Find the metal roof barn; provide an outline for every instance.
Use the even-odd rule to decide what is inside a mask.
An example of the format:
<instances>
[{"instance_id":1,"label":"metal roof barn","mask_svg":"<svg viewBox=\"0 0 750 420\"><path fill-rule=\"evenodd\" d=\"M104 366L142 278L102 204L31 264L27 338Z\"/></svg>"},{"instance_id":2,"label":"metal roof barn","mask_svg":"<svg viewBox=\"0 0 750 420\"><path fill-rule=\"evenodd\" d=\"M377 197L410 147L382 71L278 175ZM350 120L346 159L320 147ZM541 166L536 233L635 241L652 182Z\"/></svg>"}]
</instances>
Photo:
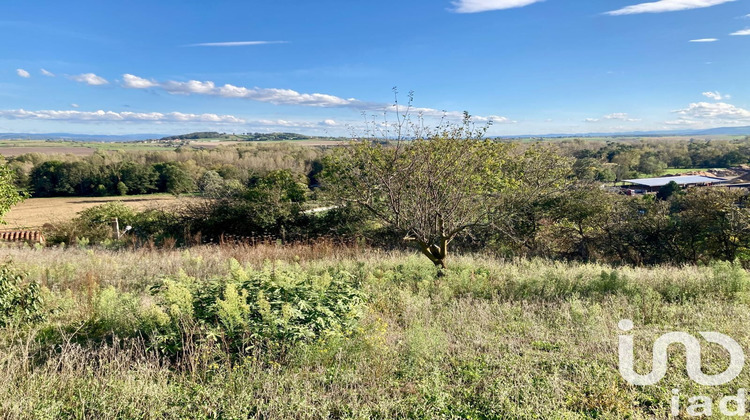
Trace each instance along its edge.
<instances>
[{"instance_id":1,"label":"metal roof barn","mask_svg":"<svg viewBox=\"0 0 750 420\"><path fill-rule=\"evenodd\" d=\"M625 182L650 187L660 187L666 185L672 181L680 185L713 184L727 181L723 178L710 177L693 175L689 175L687 176L678 176L666 177L650 178L636 179L622 180Z\"/></svg>"}]
</instances>

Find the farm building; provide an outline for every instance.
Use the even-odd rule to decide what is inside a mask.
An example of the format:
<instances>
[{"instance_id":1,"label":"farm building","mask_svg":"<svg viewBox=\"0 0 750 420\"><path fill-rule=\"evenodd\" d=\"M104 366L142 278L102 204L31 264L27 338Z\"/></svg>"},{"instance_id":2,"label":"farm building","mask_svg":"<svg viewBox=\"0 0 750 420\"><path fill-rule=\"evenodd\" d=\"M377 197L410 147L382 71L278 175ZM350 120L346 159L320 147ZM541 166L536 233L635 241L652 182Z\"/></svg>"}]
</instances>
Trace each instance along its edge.
<instances>
[{"instance_id":1,"label":"farm building","mask_svg":"<svg viewBox=\"0 0 750 420\"><path fill-rule=\"evenodd\" d=\"M699 186L708 186L726 182L727 180L723 178L703 176L694 175L676 176L622 180L629 185L622 187L627 190L631 190L636 193L655 192L661 187L668 184L673 181L682 187Z\"/></svg>"}]
</instances>

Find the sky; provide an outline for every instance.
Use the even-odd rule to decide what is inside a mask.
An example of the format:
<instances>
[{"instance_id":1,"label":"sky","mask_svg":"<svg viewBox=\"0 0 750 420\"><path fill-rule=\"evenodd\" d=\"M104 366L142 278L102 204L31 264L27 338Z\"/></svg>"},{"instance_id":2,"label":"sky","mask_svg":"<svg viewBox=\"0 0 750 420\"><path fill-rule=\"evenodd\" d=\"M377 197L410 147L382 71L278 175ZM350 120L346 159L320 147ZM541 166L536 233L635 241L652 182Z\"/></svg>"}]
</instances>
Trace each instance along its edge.
<instances>
[{"instance_id":1,"label":"sky","mask_svg":"<svg viewBox=\"0 0 750 420\"><path fill-rule=\"evenodd\" d=\"M750 0L663 0L641 3L637 0L396 0L365 1L323 0L227 1L173 0L112 2L79 0L70 2L26 0L0 3L0 132L107 134L145 133L178 134L196 131L247 132L281 131L333 136L358 135L368 128L396 120L395 100L402 114L413 91L412 118L434 126L442 117L455 122L467 110L478 125L492 121L488 134L497 136L567 133L692 129L729 126L750 126Z\"/></svg>"}]
</instances>

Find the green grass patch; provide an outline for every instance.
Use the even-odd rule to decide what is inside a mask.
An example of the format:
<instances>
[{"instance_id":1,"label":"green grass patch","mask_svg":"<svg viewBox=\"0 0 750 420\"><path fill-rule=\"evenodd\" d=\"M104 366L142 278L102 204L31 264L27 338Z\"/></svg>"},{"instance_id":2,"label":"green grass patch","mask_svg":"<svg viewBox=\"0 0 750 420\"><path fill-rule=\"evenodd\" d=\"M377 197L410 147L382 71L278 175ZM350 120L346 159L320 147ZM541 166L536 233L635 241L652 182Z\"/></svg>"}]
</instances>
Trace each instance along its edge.
<instances>
[{"instance_id":1,"label":"green grass patch","mask_svg":"<svg viewBox=\"0 0 750 420\"><path fill-rule=\"evenodd\" d=\"M724 263L701 267L633 268L536 260L501 261L479 256L454 257L447 275L440 277L430 262L416 255L341 248L267 247L201 247L185 251L114 251L75 249L0 249L21 277L8 276L14 285L38 284L42 317L15 321L0 329L0 416L14 418L479 418L516 419L563 418L667 418L673 387L688 395L728 396L750 379L747 369L729 385L705 388L690 381L676 352L665 380L652 387L633 387L624 382L617 370L617 322L625 317L634 321L639 372L650 367L650 343L665 331L717 331L730 335L744 348L750 348L749 277L739 265ZM719 347L704 346L704 372L719 372L725 368L725 355Z\"/></svg>"}]
</instances>

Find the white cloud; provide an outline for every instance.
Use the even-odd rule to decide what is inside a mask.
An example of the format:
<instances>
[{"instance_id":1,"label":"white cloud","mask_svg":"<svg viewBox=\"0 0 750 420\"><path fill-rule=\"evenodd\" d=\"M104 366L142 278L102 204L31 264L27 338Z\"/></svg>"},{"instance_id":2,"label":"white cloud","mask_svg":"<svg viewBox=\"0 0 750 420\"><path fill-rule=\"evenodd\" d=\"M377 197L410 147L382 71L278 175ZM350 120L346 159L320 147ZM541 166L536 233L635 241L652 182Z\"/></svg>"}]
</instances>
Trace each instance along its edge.
<instances>
[{"instance_id":1,"label":"white cloud","mask_svg":"<svg viewBox=\"0 0 750 420\"><path fill-rule=\"evenodd\" d=\"M726 99L731 99L731 95L726 94L722 95L720 92L716 91L710 92L703 92L702 95L709 98L714 100L719 101Z\"/></svg>"},{"instance_id":2,"label":"white cloud","mask_svg":"<svg viewBox=\"0 0 750 420\"><path fill-rule=\"evenodd\" d=\"M716 42L720 40L716 38L702 38L700 39L694 39L689 41L689 42L694 43L705 43Z\"/></svg>"},{"instance_id":3,"label":"white cloud","mask_svg":"<svg viewBox=\"0 0 750 420\"><path fill-rule=\"evenodd\" d=\"M640 121L640 119L630 118L629 114L625 113L610 113L612 114L605 115L600 118L587 118L583 121L589 123L599 122L605 120L614 120L630 122L635 122Z\"/></svg>"},{"instance_id":4,"label":"white cloud","mask_svg":"<svg viewBox=\"0 0 750 420\"><path fill-rule=\"evenodd\" d=\"M106 79L97 75L93 73L86 73L84 74L70 76L68 77L72 80L94 86L100 85L104 85L110 83Z\"/></svg>"},{"instance_id":5,"label":"white cloud","mask_svg":"<svg viewBox=\"0 0 750 420\"><path fill-rule=\"evenodd\" d=\"M742 30L741 30L734 32L729 35L733 36L746 36L750 35L750 28Z\"/></svg>"},{"instance_id":6,"label":"white cloud","mask_svg":"<svg viewBox=\"0 0 750 420\"><path fill-rule=\"evenodd\" d=\"M280 105L298 105L320 107L366 107L363 103L355 99L346 99L331 95L317 93L307 94L288 89L262 88L255 87L249 88L226 84L222 86L216 86L214 82L192 80L185 82L174 81L158 82L141 78L133 75L127 74L123 76L124 82L124 87L140 89L151 87L158 87L172 94L181 94L186 95L197 94L230 98L240 98Z\"/></svg>"},{"instance_id":7,"label":"white cloud","mask_svg":"<svg viewBox=\"0 0 750 420\"><path fill-rule=\"evenodd\" d=\"M491 115L489 116L472 116L472 121L479 122L491 122L494 124L512 124L517 122L513 121L506 117L497 115Z\"/></svg>"},{"instance_id":8,"label":"white cloud","mask_svg":"<svg viewBox=\"0 0 750 420\"><path fill-rule=\"evenodd\" d=\"M331 119L327 119L319 123L322 125L331 127L336 126L338 125L336 121Z\"/></svg>"},{"instance_id":9,"label":"white cloud","mask_svg":"<svg viewBox=\"0 0 750 420\"><path fill-rule=\"evenodd\" d=\"M677 11L709 7L731 2L737 0L658 0L660 1L642 3L625 7L617 10L606 12L607 15L624 15L646 13L657 13Z\"/></svg>"},{"instance_id":10,"label":"white cloud","mask_svg":"<svg viewBox=\"0 0 750 420\"><path fill-rule=\"evenodd\" d=\"M123 74L123 86L127 88L143 89L153 87L159 85L155 81L142 78L135 76L131 74Z\"/></svg>"},{"instance_id":11,"label":"white cloud","mask_svg":"<svg viewBox=\"0 0 750 420\"><path fill-rule=\"evenodd\" d=\"M105 111L101 110L90 112L71 110L51 110L29 111L20 109L16 110L0 110L0 118L13 119L50 120L76 122L145 122L158 123L163 122L170 123L235 123L245 123L242 119L229 115L220 115L207 113L203 114L195 114L175 112L165 113L154 112L146 113Z\"/></svg>"},{"instance_id":12,"label":"white cloud","mask_svg":"<svg viewBox=\"0 0 750 420\"><path fill-rule=\"evenodd\" d=\"M71 103L70 106L74 108L79 108L79 105L75 103Z\"/></svg>"},{"instance_id":13,"label":"white cloud","mask_svg":"<svg viewBox=\"0 0 750 420\"><path fill-rule=\"evenodd\" d=\"M673 112L682 116L677 121L668 121L667 124L674 125L713 126L722 125L743 125L750 124L750 110L743 109L727 103L719 102L714 103L702 102L691 103L687 108L673 111Z\"/></svg>"},{"instance_id":14,"label":"white cloud","mask_svg":"<svg viewBox=\"0 0 750 420\"><path fill-rule=\"evenodd\" d=\"M544 0L455 0L451 2L455 8L453 11L457 13L474 13L515 8L524 7Z\"/></svg>"},{"instance_id":15,"label":"white cloud","mask_svg":"<svg viewBox=\"0 0 750 420\"><path fill-rule=\"evenodd\" d=\"M28 71L18 68L20 69L16 69L16 72L18 76L24 78L28 78L30 77L30 73Z\"/></svg>"},{"instance_id":16,"label":"white cloud","mask_svg":"<svg viewBox=\"0 0 750 420\"><path fill-rule=\"evenodd\" d=\"M247 122L249 126L258 126L282 128L303 129L309 129L325 127L332 127L339 124L332 120L328 120L320 122L298 121L293 121L281 119L274 120L264 119L251 121ZM333 125L327 124L326 121L335 123Z\"/></svg>"},{"instance_id":17,"label":"white cloud","mask_svg":"<svg viewBox=\"0 0 750 420\"><path fill-rule=\"evenodd\" d=\"M224 47L247 46L259 45L278 44L284 44L289 42L287 41L234 41L230 42L221 42L203 43L199 43L187 45L189 47L199 47L203 46L214 47Z\"/></svg>"},{"instance_id":18,"label":"white cloud","mask_svg":"<svg viewBox=\"0 0 750 420\"><path fill-rule=\"evenodd\" d=\"M628 114L626 113L613 113L611 114L606 115L602 118L609 120L618 120L630 122L636 122L641 120L639 119L630 118Z\"/></svg>"},{"instance_id":19,"label":"white cloud","mask_svg":"<svg viewBox=\"0 0 750 420\"><path fill-rule=\"evenodd\" d=\"M41 70L40 68L40 73L45 76L50 77L55 77L55 74L43 68Z\"/></svg>"},{"instance_id":20,"label":"white cloud","mask_svg":"<svg viewBox=\"0 0 750 420\"><path fill-rule=\"evenodd\" d=\"M236 86L229 84L218 86L212 81L202 81L192 80L185 82L172 80L161 82L128 74L123 74L123 87L135 89L158 88L175 95L202 95L245 99L277 105L290 105L329 108L350 108L362 111L385 112L395 112L394 105L361 101L354 98L343 98L338 96L320 93L302 93L289 89L249 87ZM437 109L412 107L409 111L412 116L419 115L433 117L446 117L454 119L461 119L464 113L456 111L442 111ZM516 123L506 117L498 116L491 116L487 117L475 116L474 121L487 121L491 118L496 123ZM399 106L399 113L406 112L406 106Z\"/></svg>"}]
</instances>

